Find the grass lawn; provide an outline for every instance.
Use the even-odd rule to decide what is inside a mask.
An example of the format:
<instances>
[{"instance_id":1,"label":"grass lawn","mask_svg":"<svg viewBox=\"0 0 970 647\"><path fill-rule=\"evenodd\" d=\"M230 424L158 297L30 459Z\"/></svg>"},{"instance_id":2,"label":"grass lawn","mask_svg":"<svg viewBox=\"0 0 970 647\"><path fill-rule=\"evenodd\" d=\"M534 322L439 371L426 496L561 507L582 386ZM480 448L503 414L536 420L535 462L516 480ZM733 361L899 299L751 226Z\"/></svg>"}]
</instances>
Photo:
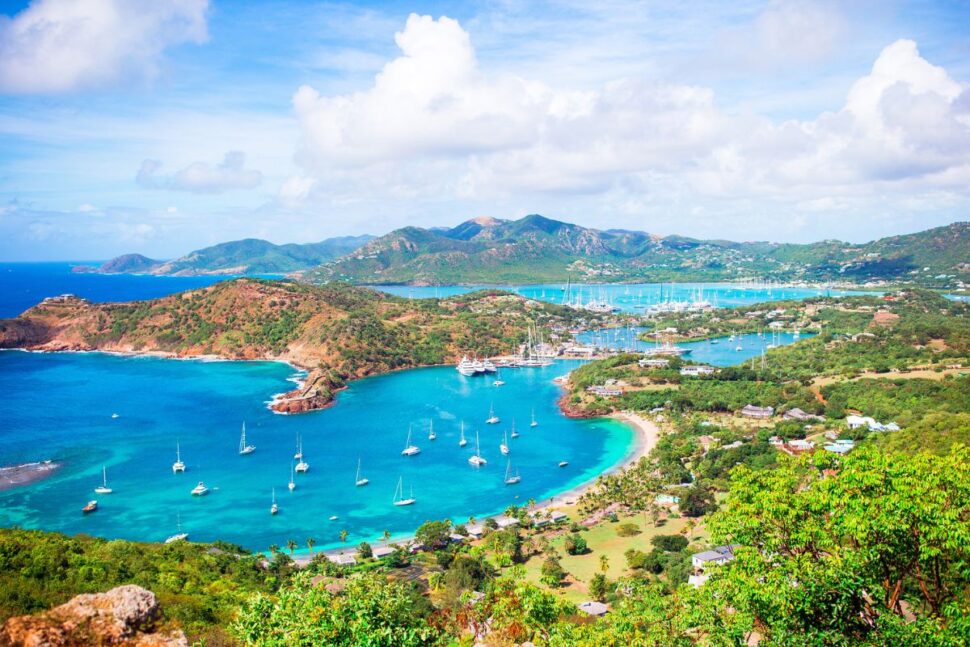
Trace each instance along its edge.
<instances>
[{"instance_id":1,"label":"grass lawn","mask_svg":"<svg viewBox=\"0 0 970 647\"><path fill-rule=\"evenodd\" d=\"M686 518L671 519L659 527L654 527L651 519L641 514L628 517L621 516L618 523L605 521L590 529L580 533L586 540L591 552L575 556L567 555L563 547L565 535L553 539L551 543L561 556L560 563L570 576L566 585L556 591L572 602L581 602L588 599L587 586L593 575L600 571L600 555L606 555L609 560L608 577L612 580L629 575L624 554L631 547L648 553L653 547L650 542L651 538L657 535L679 534L688 522ZM533 557L525 565L527 580L539 584L540 572L543 557ZM620 537L615 530L623 523L635 523L642 533L631 537ZM692 547L701 544L707 540L700 525L691 536Z\"/></svg>"}]
</instances>

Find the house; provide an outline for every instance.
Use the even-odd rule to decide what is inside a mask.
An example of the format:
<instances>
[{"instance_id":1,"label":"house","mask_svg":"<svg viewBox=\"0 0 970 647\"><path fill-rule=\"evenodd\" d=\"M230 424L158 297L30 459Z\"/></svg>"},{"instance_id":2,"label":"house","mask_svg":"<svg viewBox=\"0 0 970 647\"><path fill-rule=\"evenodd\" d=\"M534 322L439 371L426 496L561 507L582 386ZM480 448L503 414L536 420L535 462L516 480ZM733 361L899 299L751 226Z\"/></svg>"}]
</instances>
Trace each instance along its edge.
<instances>
[{"instance_id":1,"label":"house","mask_svg":"<svg viewBox=\"0 0 970 647\"><path fill-rule=\"evenodd\" d=\"M504 516L496 517L495 520L499 529L505 529L511 527L518 526L520 521L516 518L503 515Z\"/></svg>"},{"instance_id":2,"label":"house","mask_svg":"<svg viewBox=\"0 0 970 647\"><path fill-rule=\"evenodd\" d=\"M389 556L395 552L396 546L390 545L385 545L372 548L372 553L373 557L380 559Z\"/></svg>"},{"instance_id":3,"label":"house","mask_svg":"<svg viewBox=\"0 0 970 647\"><path fill-rule=\"evenodd\" d=\"M719 443L718 439L710 435L705 435L698 437L698 441L701 446L704 453L708 452L712 446Z\"/></svg>"},{"instance_id":4,"label":"house","mask_svg":"<svg viewBox=\"0 0 970 647\"><path fill-rule=\"evenodd\" d=\"M586 391L595 395L607 397L616 397L622 395L622 390L605 386L599 386L595 385L587 387Z\"/></svg>"},{"instance_id":5,"label":"house","mask_svg":"<svg viewBox=\"0 0 970 647\"><path fill-rule=\"evenodd\" d=\"M778 330L784 328L785 324L781 321L773 321L769 322L768 327L773 330Z\"/></svg>"},{"instance_id":6,"label":"house","mask_svg":"<svg viewBox=\"0 0 970 647\"><path fill-rule=\"evenodd\" d=\"M894 422L883 424L868 416L848 415L846 418L846 423L849 429L858 429L864 427L871 431L897 431L901 428Z\"/></svg>"},{"instance_id":7,"label":"house","mask_svg":"<svg viewBox=\"0 0 970 647\"><path fill-rule=\"evenodd\" d=\"M541 511L537 510L530 513L533 521L533 526L540 527L561 523L567 520L568 516L564 513L560 511L552 511L545 514Z\"/></svg>"},{"instance_id":8,"label":"house","mask_svg":"<svg viewBox=\"0 0 970 647\"><path fill-rule=\"evenodd\" d=\"M685 376L698 376L711 375L717 373L719 369L705 365L691 365L680 368L680 375Z\"/></svg>"},{"instance_id":9,"label":"house","mask_svg":"<svg viewBox=\"0 0 970 647\"><path fill-rule=\"evenodd\" d=\"M645 368L664 368L670 365L670 359L661 359L643 358L638 361L638 366Z\"/></svg>"},{"instance_id":10,"label":"house","mask_svg":"<svg viewBox=\"0 0 970 647\"><path fill-rule=\"evenodd\" d=\"M608 605L597 601L587 601L578 605L578 609L591 616L596 617L600 617L606 614L609 609Z\"/></svg>"},{"instance_id":11,"label":"house","mask_svg":"<svg viewBox=\"0 0 970 647\"><path fill-rule=\"evenodd\" d=\"M353 554L347 553L340 553L338 554L331 554L327 555L327 559L333 563L344 566L351 566L356 564L356 558Z\"/></svg>"},{"instance_id":12,"label":"house","mask_svg":"<svg viewBox=\"0 0 970 647\"><path fill-rule=\"evenodd\" d=\"M662 505L674 505L679 504L680 497L668 494L658 494L655 498L655 503Z\"/></svg>"},{"instance_id":13,"label":"house","mask_svg":"<svg viewBox=\"0 0 970 647\"><path fill-rule=\"evenodd\" d=\"M465 541L466 537L460 534L455 533L451 533L449 536L450 541L453 543L460 543Z\"/></svg>"},{"instance_id":14,"label":"house","mask_svg":"<svg viewBox=\"0 0 970 647\"><path fill-rule=\"evenodd\" d=\"M486 529L483 524L466 524L466 530L469 536L475 539L481 538L484 534Z\"/></svg>"},{"instance_id":15,"label":"house","mask_svg":"<svg viewBox=\"0 0 970 647\"><path fill-rule=\"evenodd\" d=\"M853 440L849 439L841 439L843 440L838 440L833 443L827 444L824 447L825 450L833 453L844 455L853 449L855 444Z\"/></svg>"},{"instance_id":16,"label":"house","mask_svg":"<svg viewBox=\"0 0 970 647\"><path fill-rule=\"evenodd\" d=\"M734 551L738 544L727 545L719 546L712 549L691 555L692 566L699 571L711 565L720 565L731 561L735 558Z\"/></svg>"},{"instance_id":17,"label":"house","mask_svg":"<svg viewBox=\"0 0 970 647\"><path fill-rule=\"evenodd\" d=\"M824 417L808 413L796 407L788 410L783 414L783 418L787 420L808 421L825 421Z\"/></svg>"},{"instance_id":18,"label":"house","mask_svg":"<svg viewBox=\"0 0 970 647\"><path fill-rule=\"evenodd\" d=\"M744 417L759 419L766 419L771 417L774 413L774 407L760 407L748 404L741 410L740 414Z\"/></svg>"},{"instance_id":19,"label":"house","mask_svg":"<svg viewBox=\"0 0 970 647\"><path fill-rule=\"evenodd\" d=\"M792 451L796 452L800 452L811 451L815 446L815 442L802 439L797 439L789 442L788 446Z\"/></svg>"},{"instance_id":20,"label":"house","mask_svg":"<svg viewBox=\"0 0 970 647\"><path fill-rule=\"evenodd\" d=\"M721 449L725 450L732 449L740 447L744 444L744 442L740 440L738 440L734 442L724 446Z\"/></svg>"},{"instance_id":21,"label":"house","mask_svg":"<svg viewBox=\"0 0 970 647\"><path fill-rule=\"evenodd\" d=\"M768 439L769 444L777 447L784 445L784 441L780 436L775 435Z\"/></svg>"}]
</instances>

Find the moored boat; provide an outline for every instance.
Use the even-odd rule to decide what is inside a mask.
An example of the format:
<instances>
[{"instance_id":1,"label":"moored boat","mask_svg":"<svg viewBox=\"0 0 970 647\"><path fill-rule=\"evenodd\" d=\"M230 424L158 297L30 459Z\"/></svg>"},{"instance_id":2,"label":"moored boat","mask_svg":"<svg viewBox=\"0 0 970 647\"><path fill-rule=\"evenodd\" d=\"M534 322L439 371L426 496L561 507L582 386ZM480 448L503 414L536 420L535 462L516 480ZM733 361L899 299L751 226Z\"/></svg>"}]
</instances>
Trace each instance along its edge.
<instances>
[{"instance_id":1,"label":"moored boat","mask_svg":"<svg viewBox=\"0 0 970 647\"><path fill-rule=\"evenodd\" d=\"M420 454L420 448L415 445L411 445L411 435L412 431L410 425L405 446L401 453L402 456L414 456Z\"/></svg>"},{"instance_id":2,"label":"moored boat","mask_svg":"<svg viewBox=\"0 0 970 647\"><path fill-rule=\"evenodd\" d=\"M202 496L207 494L209 490L205 485L203 481L199 481L197 485L191 491L191 495L196 496Z\"/></svg>"},{"instance_id":3,"label":"moored boat","mask_svg":"<svg viewBox=\"0 0 970 647\"><path fill-rule=\"evenodd\" d=\"M239 445L239 455L245 455L250 454L255 451L256 447L246 442L246 426L244 421L242 425L240 440Z\"/></svg>"},{"instance_id":4,"label":"moored boat","mask_svg":"<svg viewBox=\"0 0 970 647\"><path fill-rule=\"evenodd\" d=\"M114 491L107 486L106 477L106 469L104 465L102 468L103 476L103 480L102 485L95 487L94 491L99 494L110 494Z\"/></svg>"},{"instance_id":5,"label":"moored boat","mask_svg":"<svg viewBox=\"0 0 970 647\"><path fill-rule=\"evenodd\" d=\"M393 502L395 506L406 506L414 504L416 500L413 494L413 485L411 488L410 496L406 498L404 497L403 486L403 477L400 477L395 492Z\"/></svg>"},{"instance_id":6,"label":"moored boat","mask_svg":"<svg viewBox=\"0 0 970 647\"><path fill-rule=\"evenodd\" d=\"M90 500L82 509L82 513L86 514L91 513L97 510L98 504L97 500Z\"/></svg>"}]
</instances>

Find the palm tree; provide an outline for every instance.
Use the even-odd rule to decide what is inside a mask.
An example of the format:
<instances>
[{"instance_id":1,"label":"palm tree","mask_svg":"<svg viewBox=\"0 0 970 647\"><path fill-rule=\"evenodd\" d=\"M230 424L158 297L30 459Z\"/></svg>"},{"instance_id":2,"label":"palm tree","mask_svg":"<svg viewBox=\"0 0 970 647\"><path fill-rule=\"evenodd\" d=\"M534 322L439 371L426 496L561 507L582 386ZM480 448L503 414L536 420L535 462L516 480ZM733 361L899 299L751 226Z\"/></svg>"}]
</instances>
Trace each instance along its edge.
<instances>
[{"instance_id":1,"label":"palm tree","mask_svg":"<svg viewBox=\"0 0 970 647\"><path fill-rule=\"evenodd\" d=\"M391 536L391 534L389 530L385 529L383 532L382 537L383 542L385 546L386 547L388 543Z\"/></svg>"},{"instance_id":2,"label":"palm tree","mask_svg":"<svg viewBox=\"0 0 970 647\"><path fill-rule=\"evenodd\" d=\"M269 548L271 555L275 556L279 551L279 546L275 544L271 544Z\"/></svg>"},{"instance_id":3,"label":"palm tree","mask_svg":"<svg viewBox=\"0 0 970 647\"><path fill-rule=\"evenodd\" d=\"M339 537L341 542L346 542L348 536L348 532L345 528L340 531Z\"/></svg>"},{"instance_id":4,"label":"palm tree","mask_svg":"<svg viewBox=\"0 0 970 647\"><path fill-rule=\"evenodd\" d=\"M529 498L527 504L530 511L535 509L536 504L536 500L533 498Z\"/></svg>"},{"instance_id":5,"label":"palm tree","mask_svg":"<svg viewBox=\"0 0 970 647\"><path fill-rule=\"evenodd\" d=\"M289 551L293 554L298 544L294 539L290 539L288 540L287 541L287 547Z\"/></svg>"},{"instance_id":6,"label":"palm tree","mask_svg":"<svg viewBox=\"0 0 970 647\"><path fill-rule=\"evenodd\" d=\"M518 509L514 504L508 507L503 513L508 517L516 517Z\"/></svg>"},{"instance_id":7,"label":"palm tree","mask_svg":"<svg viewBox=\"0 0 970 647\"><path fill-rule=\"evenodd\" d=\"M609 568L609 557L605 554L601 554L599 557L599 561L600 569L603 574L607 573Z\"/></svg>"},{"instance_id":8,"label":"palm tree","mask_svg":"<svg viewBox=\"0 0 970 647\"><path fill-rule=\"evenodd\" d=\"M476 517L472 515L471 514L468 518L468 525L475 525L476 523Z\"/></svg>"},{"instance_id":9,"label":"palm tree","mask_svg":"<svg viewBox=\"0 0 970 647\"><path fill-rule=\"evenodd\" d=\"M313 537L309 537L308 539L307 537L306 543L311 554L313 553L313 547L315 544L315 540Z\"/></svg>"}]
</instances>

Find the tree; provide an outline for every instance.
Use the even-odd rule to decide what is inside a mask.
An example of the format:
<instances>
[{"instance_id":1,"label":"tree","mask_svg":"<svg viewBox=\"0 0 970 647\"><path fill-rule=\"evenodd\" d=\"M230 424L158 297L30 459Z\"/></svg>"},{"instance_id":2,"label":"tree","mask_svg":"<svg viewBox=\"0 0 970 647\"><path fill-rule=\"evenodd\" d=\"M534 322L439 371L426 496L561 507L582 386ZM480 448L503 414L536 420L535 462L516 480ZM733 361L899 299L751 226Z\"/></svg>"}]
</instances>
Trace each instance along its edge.
<instances>
[{"instance_id":1,"label":"tree","mask_svg":"<svg viewBox=\"0 0 970 647\"><path fill-rule=\"evenodd\" d=\"M567 574L561 565L558 558L553 555L549 555L543 562L541 568L541 574L540 578L542 582L548 586L555 588L561 585Z\"/></svg>"},{"instance_id":2,"label":"tree","mask_svg":"<svg viewBox=\"0 0 970 647\"><path fill-rule=\"evenodd\" d=\"M311 553L311 556L313 552L313 548L315 544L315 540L312 536L306 539L306 544L310 553Z\"/></svg>"},{"instance_id":3,"label":"tree","mask_svg":"<svg viewBox=\"0 0 970 647\"><path fill-rule=\"evenodd\" d=\"M599 563L600 569L603 574L607 573L609 569L609 557L604 553L599 556Z\"/></svg>"},{"instance_id":4,"label":"tree","mask_svg":"<svg viewBox=\"0 0 970 647\"><path fill-rule=\"evenodd\" d=\"M389 530L385 529L382 534L382 540L385 546L387 545L391 536L391 534Z\"/></svg>"},{"instance_id":5,"label":"tree","mask_svg":"<svg viewBox=\"0 0 970 647\"><path fill-rule=\"evenodd\" d=\"M603 602L608 594L609 583L604 573L595 573L590 581L589 590L590 595L596 600Z\"/></svg>"},{"instance_id":6,"label":"tree","mask_svg":"<svg viewBox=\"0 0 970 647\"><path fill-rule=\"evenodd\" d=\"M716 506L713 495L709 489L700 485L693 485L681 498L679 504L680 511L686 516L691 517L697 517L702 516L714 510Z\"/></svg>"},{"instance_id":7,"label":"tree","mask_svg":"<svg viewBox=\"0 0 970 647\"><path fill-rule=\"evenodd\" d=\"M348 530L346 529L342 529L339 534L339 540L342 542L346 542L346 541L348 537Z\"/></svg>"},{"instance_id":8,"label":"tree","mask_svg":"<svg viewBox=\"0 0 970 647\"><path fill-rule=\"evenodd\" d=\"M658 549L667 552L678 552L685 549L689 543L688 539L680 535L656 535L651 540L651 544Z\"/></svg>"},{"instance_id":9,"label":"tree","mask_svg":"<svg viewBox=\"0 0 970 647\"><path fill-rule=\"evenodd\" d=\"M371 546L368 542L364 541L359 544L357 550L358 555L363 559L370 559L373 555L373 551Z\"/></svg>"},{"instance_id":10,"label":"tree","mask_svg":"<svg viewBox=\"0 0 970 647\"><path fill-rule=\"evenodd\" d=\"M280 550L279 546L275 544L271 544L269 548L271 555L275 556L279 551Z\"/></svg>"},{"instance_id":11,"label":"tree","mask_svg":"<svg viewBox=\"0 0 970 647\"><path fill-rule=\"evenodd\" d=\"M288 539L287 542L287 547L291 554L292 555L299 544L293 539Z\"/></svg>"},{"instance_id":12,"label":"tree","mask_svg":"<svg viewBox=\"0 0 970 647\"><path fill-rule=\"evenodd\" d=\"M438 550L450 545L451 524L447 521L426 521L416 530L415 535L416 540L425 546L430 550Z\"/></svg>"},{"instance_id":13,"label":"tree","mask_svg":"<svg viewBox=\"0 0 970 647\"><path fill-rule=\"evenodd\" d=\"M572 534L567 536L564 541L564 547L567 553L571 555L578 555L588 553L588 546L586 540L582 536L577 533Z\"/></svg>"}]
</instances>

